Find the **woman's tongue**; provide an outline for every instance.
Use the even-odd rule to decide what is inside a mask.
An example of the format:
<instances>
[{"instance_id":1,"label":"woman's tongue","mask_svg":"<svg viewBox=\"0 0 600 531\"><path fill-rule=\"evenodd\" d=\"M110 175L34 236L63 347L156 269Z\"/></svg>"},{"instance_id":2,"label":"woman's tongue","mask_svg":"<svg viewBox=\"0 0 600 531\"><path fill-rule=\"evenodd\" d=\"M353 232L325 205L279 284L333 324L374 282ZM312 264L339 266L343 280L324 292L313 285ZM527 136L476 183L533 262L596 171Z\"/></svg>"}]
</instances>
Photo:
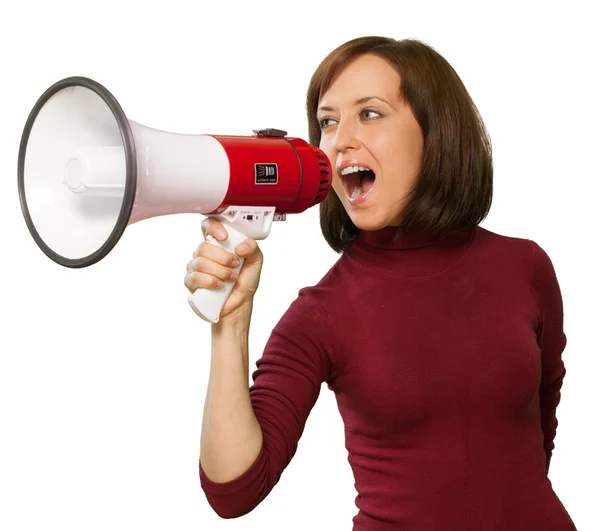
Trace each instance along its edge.
<instances>
[{"instance_id":1,"label":"woman's tongue","mask_svg":"<svg viewBox=\"0 0 600 531\"><path fill-rule=\"evenodd\" d=\"M371 171L365 173L361 175L361 177L355 179L351 184L350 197L354 198L359 195L367 192L371 189L374 183L375 177L374 173Z\"/></svg>"}]
</instances>

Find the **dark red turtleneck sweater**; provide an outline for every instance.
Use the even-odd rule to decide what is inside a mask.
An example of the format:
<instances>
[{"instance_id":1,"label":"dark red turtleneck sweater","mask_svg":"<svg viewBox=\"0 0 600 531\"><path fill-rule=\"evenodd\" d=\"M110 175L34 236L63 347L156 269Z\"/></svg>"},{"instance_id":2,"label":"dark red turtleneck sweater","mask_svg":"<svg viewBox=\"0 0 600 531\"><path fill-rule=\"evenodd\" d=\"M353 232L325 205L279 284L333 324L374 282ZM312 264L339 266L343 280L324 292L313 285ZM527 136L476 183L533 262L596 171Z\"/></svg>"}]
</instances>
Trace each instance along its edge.
<instances>
[{"instance_id":1,"label":"dark red turtleneck sweater","mask_svg":"<svg viewBox=\"0 0 600 531\"><path fill-rule=\"evenodd\" d=\"M211 506L223 518L234 518L249 512L267 496L294 455L309 414L318 397L323 381L334 392L344 424L349 461L355 477L357 515L353 519L353 531L571 531L576 529L547 476L557 425L556 412L565 371L562 354L566 345L561 294L553 266L546 252L532 240L498 235L479 226L449 237L406 236L394 241L394 228L362 233L316 286L302 289L272 333L252 376L251 401L264 435L263 449L254 464L240 477L224 484L211 481L200 466L201 485Z\"/></svg>"}]
</instances>

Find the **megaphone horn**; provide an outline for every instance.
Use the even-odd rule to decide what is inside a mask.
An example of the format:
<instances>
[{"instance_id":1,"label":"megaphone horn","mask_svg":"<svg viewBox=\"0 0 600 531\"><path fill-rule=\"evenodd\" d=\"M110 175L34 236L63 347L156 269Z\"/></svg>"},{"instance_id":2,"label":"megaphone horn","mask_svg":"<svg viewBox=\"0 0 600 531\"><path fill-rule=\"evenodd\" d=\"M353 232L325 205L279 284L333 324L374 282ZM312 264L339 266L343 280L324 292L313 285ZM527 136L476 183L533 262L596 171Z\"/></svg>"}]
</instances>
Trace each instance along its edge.
<instances>
[{"instance_id":1,"label":"megaphone horn","mask_svg":"<svg viewBox=\"0 0 600 531\"><path fill-rule=\"evenodd\" d=\"M145 127L127 118L115 97L101 84L89 78L77 76L59 80L45 91L31 110L22 134L18 162L18 187L21 206L27 226L35 242L50 259L63 266L73 268L87 267L103 259L116 245L128 225L151 217L181 213L197 213L218 219L227 226L228 240L221 242L208 235L206 239L231 251L245 238L264 239L270 234L272 221L284 221L287 215L300 213L324 200L332 186L332 170L328 158L320 149L299 138L288 137L286 131L275 129L253 130L252 136L174 133ZM228 281L220 290L198 289L188 297L190 305L203 320L216 323L234 284Z\"/></svg>"}]
</instances>

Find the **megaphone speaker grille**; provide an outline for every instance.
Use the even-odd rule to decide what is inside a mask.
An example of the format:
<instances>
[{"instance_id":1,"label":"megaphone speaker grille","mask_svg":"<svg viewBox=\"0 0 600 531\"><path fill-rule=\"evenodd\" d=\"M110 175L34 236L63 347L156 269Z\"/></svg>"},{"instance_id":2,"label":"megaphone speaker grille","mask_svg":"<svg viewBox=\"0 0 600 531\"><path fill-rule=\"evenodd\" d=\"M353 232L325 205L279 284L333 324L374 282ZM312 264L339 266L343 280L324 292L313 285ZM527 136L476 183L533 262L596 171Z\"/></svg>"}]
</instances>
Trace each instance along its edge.
<instances>
[{"instance_id":1,"label":"megaphone speaker grille","mask_svg":"<svg viewBox=\"0 0 600 531\"><path fill-rule=\"evenodd\" d=\"M20 202L27 225L35 241L45 254L60 265L75 268L89 266L104 258L118 242L128 224L135 199L137 183L137 165L134 139L127 119L120 105L111 93L96 81L83 77L71 77L59 81L46 90L33 107L25 126L20 145L18 163L18 185Z\"/></svg>"}]
</instances>

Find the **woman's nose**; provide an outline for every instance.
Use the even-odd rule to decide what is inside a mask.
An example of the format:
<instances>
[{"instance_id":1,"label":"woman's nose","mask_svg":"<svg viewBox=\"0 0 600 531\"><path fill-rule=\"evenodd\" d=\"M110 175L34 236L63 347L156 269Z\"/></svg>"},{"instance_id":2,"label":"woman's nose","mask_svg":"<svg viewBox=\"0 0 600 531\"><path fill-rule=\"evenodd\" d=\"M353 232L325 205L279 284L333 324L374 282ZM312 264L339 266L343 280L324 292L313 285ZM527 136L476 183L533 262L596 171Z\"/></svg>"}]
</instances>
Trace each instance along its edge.
<instances>
[{"instance_id":1,"label":"woman's nose","mask_svg":"<svg viewBox=\"0 0 600 531\"><path fill-rule=\"evenodd\" d=\"M358 135L355 126L347 121L342 120L338 124L336 131L334 145L335 149L339 152L345 152L347 149L356 148L358 144Z\"/></svg>"}]
</instances>

